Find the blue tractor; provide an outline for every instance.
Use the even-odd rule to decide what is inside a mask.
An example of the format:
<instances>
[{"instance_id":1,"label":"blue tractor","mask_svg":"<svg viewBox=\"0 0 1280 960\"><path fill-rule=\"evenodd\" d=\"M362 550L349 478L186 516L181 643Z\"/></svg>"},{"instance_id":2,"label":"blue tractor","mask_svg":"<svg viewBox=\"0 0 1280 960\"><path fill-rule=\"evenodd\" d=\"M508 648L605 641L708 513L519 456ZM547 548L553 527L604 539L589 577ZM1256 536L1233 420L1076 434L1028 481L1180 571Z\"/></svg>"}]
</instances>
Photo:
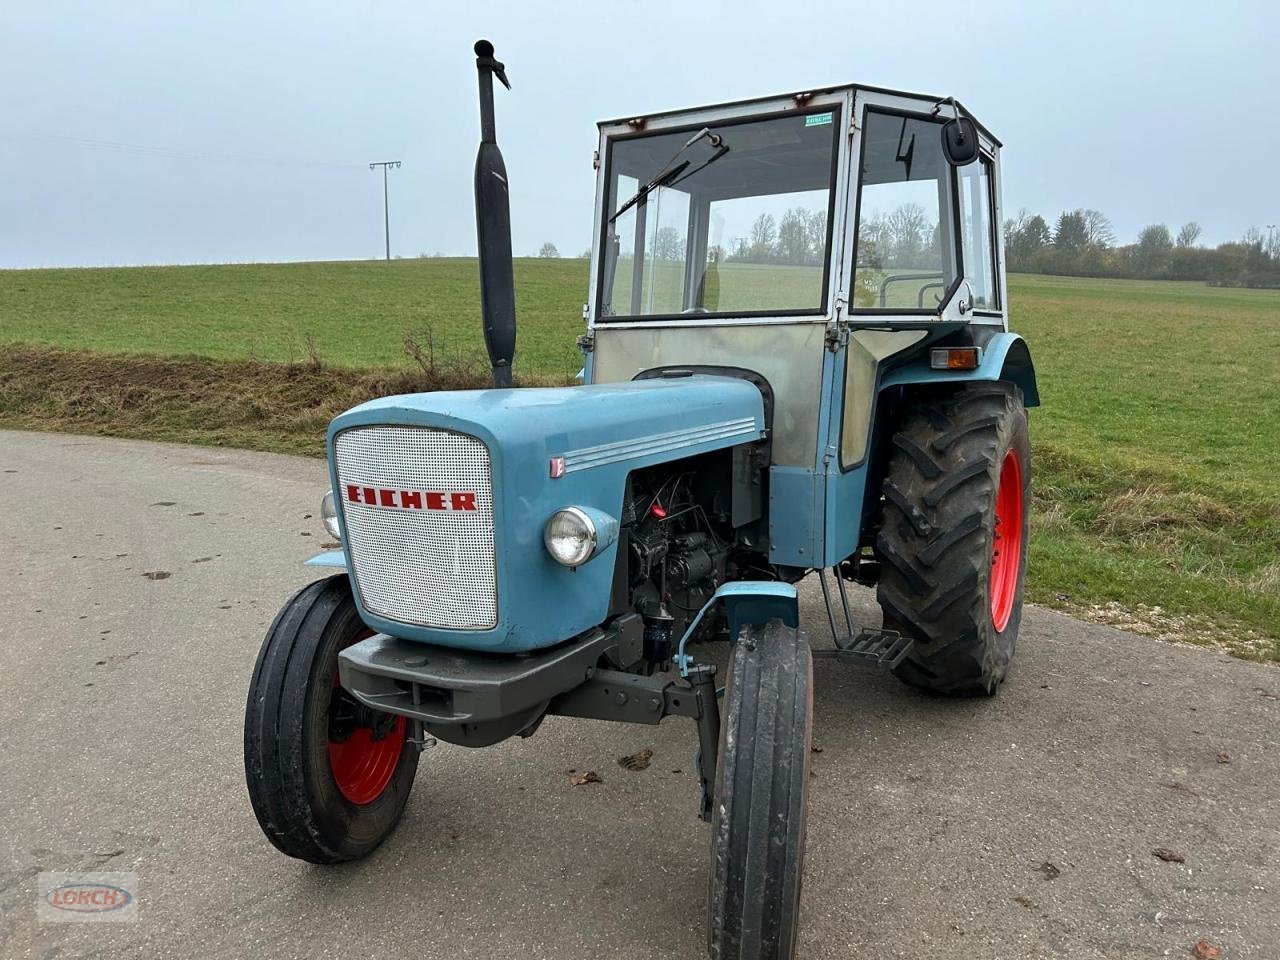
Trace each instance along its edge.
<instances>
[{"instance_id":1,"label":"blue tractor","mask_svg":"<svg viewBox=\"0 0 1280 960\"><path fill-rule=\"evenodd\" d=\"M698 738L699 813L711 826L707 943L713 958L785 958L794 955L805 831L814 657L880 663L909 685L940 695L992 696L1008 673L1019 629L1026 564L1030 466L1026 408L1039 402L1028 346L1010 331L1000 229L1000 143L956 101L855 85L600 123L595 221L581 386L512 389L515 317L506 173L495 141L492 84L507 78L489 43L476 44L483 126L475 184L484 324L494 389L387 397L358 406L334 419L326 435L332 488L323 505L324 524L342 548L310 561L341 570L296 592L272 623L253 673L245 726L245 766L252 804L267 838L287 855L322 864L364 857L388 836L403 812L423 748L440 740L475 748L534 733L547 714L654 725L672 714L692 719ZM796 582L819 580L835 642L815 652L799 627ZM856 630L849 619L846 581L876 586L883 625ZM715 639L731 644L724 674L701 653Z\"/></svg>"}]
</instances>

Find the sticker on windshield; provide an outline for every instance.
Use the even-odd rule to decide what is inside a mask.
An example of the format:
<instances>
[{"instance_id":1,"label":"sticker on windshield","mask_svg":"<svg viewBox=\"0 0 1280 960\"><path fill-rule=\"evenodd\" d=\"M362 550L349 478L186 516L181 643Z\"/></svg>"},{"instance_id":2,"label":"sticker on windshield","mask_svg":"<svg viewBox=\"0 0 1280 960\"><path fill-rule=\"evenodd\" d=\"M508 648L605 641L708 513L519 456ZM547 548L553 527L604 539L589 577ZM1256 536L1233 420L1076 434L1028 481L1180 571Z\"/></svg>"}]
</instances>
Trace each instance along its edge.
<instances>
[{"instance_id":1,"label":"sticker on windshield","mask_svg":"<svg viewBox=\"0 0 1280 960\"><path fill-rule=\"evenodd\" d=\"M831 124L833 121L833 112L825 112L827 113L808 115L805 119L805 126L808 127Z\"/></svg>"}]
</instances>

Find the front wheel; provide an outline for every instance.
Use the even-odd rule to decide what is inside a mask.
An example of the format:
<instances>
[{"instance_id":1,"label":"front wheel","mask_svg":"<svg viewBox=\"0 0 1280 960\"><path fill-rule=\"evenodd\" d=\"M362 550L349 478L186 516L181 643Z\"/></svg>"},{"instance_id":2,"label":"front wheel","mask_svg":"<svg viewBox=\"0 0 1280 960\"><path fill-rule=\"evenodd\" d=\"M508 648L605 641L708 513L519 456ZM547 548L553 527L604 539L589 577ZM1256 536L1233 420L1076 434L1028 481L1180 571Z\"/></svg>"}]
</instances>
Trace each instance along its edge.
<instances>
[{"instance_id":1,"label":"front wheel","mask_svg":"<svg viewBox=\"0 0 1280 960\"><path fill-rule=\"evenodd\" d=\"M812 659L806 636L775 619L766 625L748 626L736 643L730 661L723 705L724 715L712 812L711 869L708 909L708 946L712 960L789 960L794 954L803 866L812 726Z\"/></svg>"},{"instance_id":2,"label":"front wheel","mask_svg":"<svg viewBox=\"0 0 1280 960\"><path fill-rule=\"evenodd\" d=\"M358 616L348 577L344 574L309 584L292 597L279 612L265 638L250 682L244 732L245 773L251 803L264 834L279 850L290 856L320 865L361 858L376 848L394 829L405 807L418 765L418 751L408 738L405 718L370 710L351 697L338 683L338 652L371 633Z\"/></svg>"}]
</instances>

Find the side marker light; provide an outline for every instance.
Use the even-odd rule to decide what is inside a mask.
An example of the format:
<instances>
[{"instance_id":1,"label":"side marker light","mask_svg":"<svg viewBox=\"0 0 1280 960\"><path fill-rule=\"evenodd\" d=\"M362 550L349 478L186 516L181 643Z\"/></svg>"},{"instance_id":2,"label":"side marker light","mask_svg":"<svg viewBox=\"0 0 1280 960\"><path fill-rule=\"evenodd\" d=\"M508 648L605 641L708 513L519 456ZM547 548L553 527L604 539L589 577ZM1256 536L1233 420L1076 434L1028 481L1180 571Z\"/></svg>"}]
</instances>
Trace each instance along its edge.
<instances>
[{"instance_id":1,"label":"side marker light","mask_svg":"<svg viewBox=\"0 0 1280 960\"><path fill-rule=\"evenodd\" d=\"M978 367L981 359L981 349L977 347L945 347L932 349L930 353L930 365L932 369L945 370L973 370Z\"/></svg>"}]
</instances>

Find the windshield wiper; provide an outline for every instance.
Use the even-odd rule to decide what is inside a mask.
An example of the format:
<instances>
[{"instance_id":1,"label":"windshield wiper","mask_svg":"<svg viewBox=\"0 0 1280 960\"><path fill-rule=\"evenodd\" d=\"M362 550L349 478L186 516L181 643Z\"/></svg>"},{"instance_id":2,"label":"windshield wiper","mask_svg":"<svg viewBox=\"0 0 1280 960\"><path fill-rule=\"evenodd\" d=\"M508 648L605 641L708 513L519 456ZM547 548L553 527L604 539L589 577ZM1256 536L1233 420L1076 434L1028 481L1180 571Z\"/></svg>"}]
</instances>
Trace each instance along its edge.
<instances>
[{"instance_id":1,"label":"windshield wiper","mask_svg":"<svg viewBox=\"0 0 1280 960\"><path fill-rule=\"evenodd\" d=\"M708 128L703 128L682 145L658 173L622 204L607 222L612 223L625 212L644 200L652 191L660 187L673 185L700 171L722 157L729 149L720 135L714 133ZM716 150L704 163L689 170L690 162L686 160L676 163L677 159L690 147L703 138L707 139Z\"/></svg>"},{"instance_id":2,"label":"windshield wiper","mask_svg":"<svg viewBox=\"0 0 1280 960\"><path fill-rule=\"evenodd\" d=\"M639 189L635 194L623 203L608 222L612 223L625 212L645 199L650 192L659 187L668 185L689 166L689 161L684 161L668 169L665 169Z\"/></svg>"}]
</instances>

